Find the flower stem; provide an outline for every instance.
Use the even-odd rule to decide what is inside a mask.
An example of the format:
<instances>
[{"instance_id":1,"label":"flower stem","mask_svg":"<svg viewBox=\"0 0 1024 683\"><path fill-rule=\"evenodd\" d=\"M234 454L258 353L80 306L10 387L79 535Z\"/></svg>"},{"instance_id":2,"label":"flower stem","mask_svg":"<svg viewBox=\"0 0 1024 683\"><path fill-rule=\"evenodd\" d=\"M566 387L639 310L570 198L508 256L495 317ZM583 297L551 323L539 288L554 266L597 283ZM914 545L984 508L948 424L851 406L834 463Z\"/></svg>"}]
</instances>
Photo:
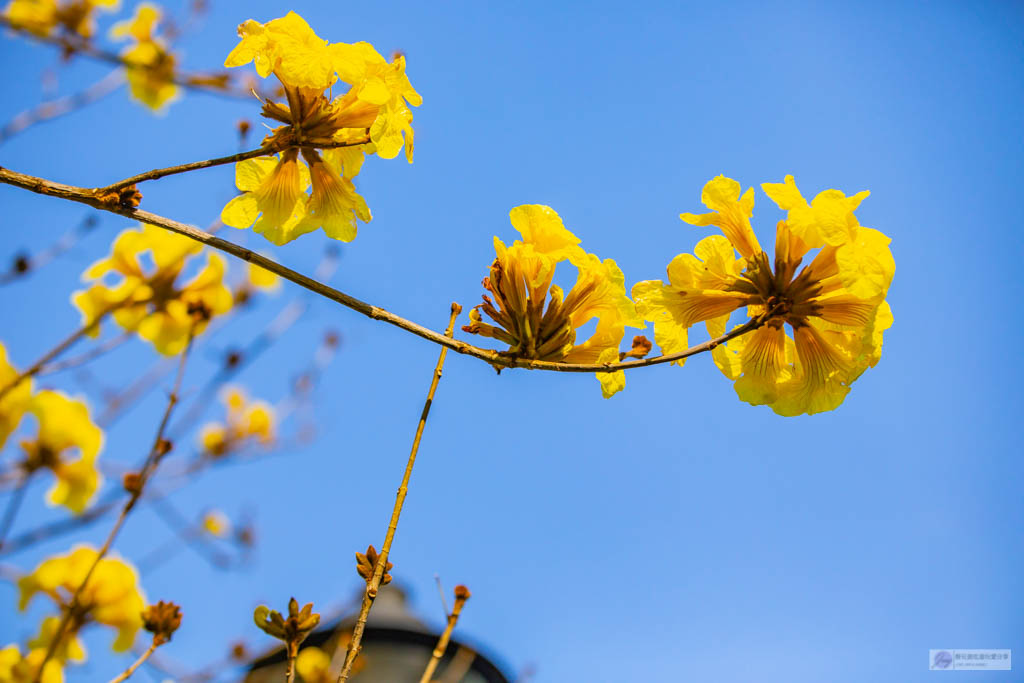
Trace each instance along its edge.
<instances>
[{"instance_id":1,"label":"flower stem","mask_svg":"<svg viewBox=\"0 0 1024 683\"><path fill-rule=\"evenodd\" d=\"M145 662L149 659L159 645L155 638L153 642L146 650L136 661L123 672L111 680L110 683L120 683L130 678L135 671Z\"/></svg>"},{"instance_id":2,"label":"flower stem","mask_svg":"<svg viewBox=\"0 0 1024 683\"><path fill-rule=\"evenodd\" d=\"M40 683L46 663L51 659L62 640L72 617L80 606L80 597L100 562L109 551L130 513L141 496L147 482L167 452L165 445L164 434L180 392L186 363L193 340L193 335L191 330L188 341L180 356L180 361L173 389L168 398L168 403L161 420L152 446L138 475L138 485L134 487L105 541L66 607L60 622L33 679L33 683Z\"/></svg>"},{"instance_id":3,"label":"flower stem","mask_svg":"<svg viewBox=\"0 0 1024 683\"><path fill-rule=\"evenodd\" d=\"M347 681L361 649L361 642L369 612L376 597L387 565L388 557L406 495L421 439L437 387L441 378L444 363L448 348L442 347L432 378L425 402L416 430L411 450L397 495L384 541L374 567L374 573L367 582L361 607L347 648L345 660L336 683ZM453 334L455 321L462 308L456 303L452 303L450 318L445 334L448 338Z\"/></svg>"}]
</instances>

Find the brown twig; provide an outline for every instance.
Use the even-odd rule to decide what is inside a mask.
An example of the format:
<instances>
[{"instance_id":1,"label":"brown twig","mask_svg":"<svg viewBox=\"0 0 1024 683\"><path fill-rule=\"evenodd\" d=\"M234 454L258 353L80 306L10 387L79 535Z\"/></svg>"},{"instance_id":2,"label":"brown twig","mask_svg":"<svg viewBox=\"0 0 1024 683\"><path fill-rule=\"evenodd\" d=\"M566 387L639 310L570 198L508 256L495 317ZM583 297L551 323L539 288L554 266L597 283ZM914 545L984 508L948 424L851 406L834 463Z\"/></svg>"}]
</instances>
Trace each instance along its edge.
<instances>
[{"instance_id":1,"label":"brown twig","mask_svg":"<svg viewBox=\"0 0 1024 683\"><path fill-rule=\"evenodd\" d=\"M117 69L82 91L53 100L41 103L16 115L0 129L0 144L36 124L54 119L75 111L101 99L121 87L125 81L124 75L121 69Z\"/></svg>"},{"instance_id":2,"label":"brown twig","mask_svg":"<svg viewBox=\"0 0 1024 683\"><path fill-rule=\"evenodd\" d=\"M267 146L223 157L198 161L169 167L161 168L134 175L102 188L97 188L93 191L97 194L109 194L144 181L153 180L176 174L233 163L263 156L267 156L275 154L282 150L273 146ZM356 141L335 143L318 147L325 149L348 147L368 144L370 139Z\"/></svg>"},{"instance_id":3,"label":"brown twig","mask_svg":"<svg viewBox=\"0 0 1024 683\"><path fill-rule=\"evenodd\" d=\"M368 615L378 592L388 564L388 557L406 495L421 439L437 387L442 375L442 371L448 348L442 347L432 378L425 402L416 430L410 453L396 498L386 534L381 550L374 563L374 572L367 580L361 607L347 648L344 662L336 683L342 683L347 680L361 649L361 641L365 628ZM453 333L456 319L462 309L458 303L452 303L449 323L444 334L450 338Z\"/></svg>"},{"instance_id":4,"label":"brown twig","mask_svg":"<svg viewBox=\"0 0 1024 683\"><path fill-rule=\"evenodd\" d=\"M79 601L82 593L102 559L108 553L127 518L141 496L149 479L170 447L169 443L165 441L164 434L178 399L183 379L186 362L192 346L193 335L191 331L186 345L181 354L177 373L173 388L168 398L167 406L160 421L153 444L131 490L131 495L122 508L120 513L106 539L78 587L73 594L54 633L53 638L33 678L33 683L40 683L46 663L51 659L62 640L69 624L76 611L80 606Z\"/></svg>"},{"instance_id":5,"label":"brown twig","mask_svg":"<svg viewBox=\"0 0 1024 683\"><path fill-rule=\"evenodd\" d=\"M147 661L161 643L154 640L142 655L130 666L122 673L111 680L110 683L121 683L131 677L134 672L144 663Z\"/></svg>"},{"instance_id":6,"label":"brown twig","mask_svg":"<svg viewBox=\"0 0 1024 683\"><path fill-rule=\"evenodd\" d=\"M138 209L100 202L93 194L93 190L56 183L0 167L0 183L9 184L41 194L78 202L172 231L261 267L313 292L373 319L388 323L422 338L448 348L458 353L478 358L496 367L521 368L561 372L613 372L670 363L709 351L726 342L762 326L771 315L766 314L753 319L716 338L679 352L648 358L608 364L576 364L518 358L456 340L339 291L231 242L214 236L193 226Z\"/></svg>"},{"instance_id":7,"label":"brown twig","mask_svg":"<svg viewBox=\"0 0 1024 683\"><path fill-rule=\"evenodd\" d=\"M425 669L420 679L420 683L430 683L434 673L441 659L447 650L451 635L465 603L470 598L470 591L463 585L457 585L454 591L454 600L452 612L448 614L446 627L439 638L436 646L433 651L432 656Z\"/></svg>"}]
</instances>

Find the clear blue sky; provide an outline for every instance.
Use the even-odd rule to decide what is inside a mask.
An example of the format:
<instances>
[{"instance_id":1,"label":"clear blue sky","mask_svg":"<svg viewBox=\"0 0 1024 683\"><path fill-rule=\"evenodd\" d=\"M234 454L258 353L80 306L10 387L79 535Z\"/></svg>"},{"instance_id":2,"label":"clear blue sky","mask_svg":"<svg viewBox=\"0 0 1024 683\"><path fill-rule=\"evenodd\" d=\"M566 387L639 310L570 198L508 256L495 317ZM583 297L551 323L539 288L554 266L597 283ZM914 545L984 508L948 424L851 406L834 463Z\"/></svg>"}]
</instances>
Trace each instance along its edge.
<instances>
[{"instance_id":1,"label":"clear blue sky","mask_svg":"<svg viewBox=\"0 0 1024 683\"><path fill-rule=\"evenodd\" d=\"M519 371L500 374L469 357L449 357L392 552L396 577L413 590L415 609L435 625L443 622L432 576L474 591L457 631L496 652L512 673L535 664L537 681L925 681L929 648L1011 648L1024 659L1024 511L1020 438L1021 325L1013 307L1022 297L1018 200L1024 144L1024 13L1019 3L505 3L245 3L215 2L203 26L181 44L187 68L217 67L234 44L236 23L299 11L323 38L403 50L424 104L415 113L416 163L369 159L357 183L376 217L344 251L334 286L434 328L443 328L450 300L476 304L495 236L514 238L507 210L522 203L554 206L589 251L618 260L629 283L663 276L666 263L710 231L681 223L681 211L699 212L701 185L721 172L749 187L792 173L807 196L830 187L872 193L858 212L861 222L890 234L898 271L889 296L895 316L879 366L863 375L839 411L789 420L741 403L708 358L632 372L624 393L605 402L593 377ZM193 665L216 659L236 636L267 645L249 616L260 601L282 608L290 594L325 607L346 601L359 587L352 552L381 541L438 347L324 302L315 302L310 315L242 378L253 394L278 399L328 327L341 331L344 347L316 393L317 442L284 455L211 472L175 498L187 515L213 505L234 515L253 510L260 530L257 560L243 572L221 573L188 551L143 578L148 597L180 601L186 621L165 654ZM191 94L156 118L119 92L79 113L29 131L0 147L0 165L74 184L98 185L150 168L234 152L236 120L258 121L258 104ZM0 291L2 340L22 367L73 329L79 318L67 301L81 271L128 221L104 213L97 232L56 265ZM40 99L39 74L57 68L60 92L72 92L106 73L87 61L59 66L55 50L4 37L0 50L6 85L0 121ZM83 208L0 186L2 258L44 246L89 213ZM230 167L146 185L144 208L198 225L207 225L234 192ZM104 459L134 463L150 440L161 401L154 395L109 432ZM185 386L198 390L222 350L258 331L296 289L292 288L211 341L189 370ZM135 558L165 541L167 529L146 510L131 519L117 549ZM152 351L136 343L120 359L97 366L105 384L121 385L152 361ZM320 232L272 252L286 264L311 273L327 240ZM766 245L781 214L758 189L754 226ZM99 655L109 637L90 639L96 660L70 681L108 679L116 664ZM62 514L42 507L39 482L17 526L22 530ZM65 538L2 561L25 569L71 543ZM1024 681L1019 671L956 674L961 681ZM0 644L24 636L28 625L3 617ZM0 613L11 615L16 591L0 584ZM269 248L254 235L228 229L227 238ZM75 538L99 544L103 524ZM72 376L57 376L52 384L78 392Z\"/></svg>"}]
</instances>

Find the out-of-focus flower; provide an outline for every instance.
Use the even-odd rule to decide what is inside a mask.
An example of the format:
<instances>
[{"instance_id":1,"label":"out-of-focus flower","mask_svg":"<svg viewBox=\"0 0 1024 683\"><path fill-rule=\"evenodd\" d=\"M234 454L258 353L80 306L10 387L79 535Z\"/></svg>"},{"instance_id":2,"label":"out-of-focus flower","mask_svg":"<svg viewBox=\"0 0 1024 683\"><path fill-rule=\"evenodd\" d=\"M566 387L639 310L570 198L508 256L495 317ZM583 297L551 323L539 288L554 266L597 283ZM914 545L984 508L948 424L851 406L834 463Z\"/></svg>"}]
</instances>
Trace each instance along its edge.
<instances>
[{"instance_id":1,"label":"out-of-focus flower","mask_svg":"<svg viewBox=\"0 0 1024 683\"><path fill-rule=\"evenodd\" d=\"M119 6L118 0L67 0L59 3L55 0L11 0L4 11L4 15L13 27L25 30L40 36L48 36L59 30L70 35L75 35L88 40L95 33L95 24L94 15L97 9L112 11Z\"/></svg>"},{"instance_id":2,"label":"out-of-focus flower","mask_svg":"<svg viewBox=\"0 0 1024 683\"><path fill-rule=\"evenodd\" d=\"M0 650L0 683L32 683L45 656L45 649L39 648L29 650L27 654L23 655L18 645L12 644ZM64 683L64 678L62 662L54 656L47 662L40 678L40 683Z\"/></svg>"},{"instance_id":3,"label":"out-of-focus flower","mask_svg":"<svg viewBox=\"0 0 1024 683\"><path fill-rule=\"evenodd\" d=\"M842 403L853 381L880 359L883 332L893 323L892 313L885 299L895 268L889 246L890 239L880 232L860 225L853 213L867 192L848 197L838 190L823 191L808 205L789 175L782 184L762 184L765 193L790 215L777 226L774 260L762 251L748 222L754 206L752 189L741 197L738 182L721 176L706 184L702 198L713 214L680 216L689 223L720 226L726 237L713 236L700 240L694 255L678 255L668 267L668 283L647 280L632 287L638 312L655 324L655 340L666 354L686 347L688 327L704 321L711 337L724 335L731 312L745 305L749 317L766 316L762 327L713 350L713 358L724 374L734 381L739 398L754 405L768 404L777 413L788 416L833 410ZM820 249L806 266L799 266L813 249ZM794 335L790 338L783 327L788 324Z\"/></svg>"},{"instance_id":4,"label":"out-of-focus flower","mask_svg":"<svg viewBox=\"0 0 1024 683\"><path fill-rule=\"evenodd\" d=\"M221 395L227 409L225 423L210 423L204 426L200 435L200 440L204 453L212 457L220 457L248 446L255 441L264 446L271 444L275 437L275 418L273 408L264 401L250 401L242 390L236 387L230 387Z\"/></svg>"},{"instance_id":5,"label":"out-of-focus flower","mask_svg":"<svg viewBox=\"0 0 1024 683\"><path fill-rule=\"evenodd\" d=\"M298 14L291 12L264 25L250 19L238 27L241 41L228 56L224 66L233 67L253 62L260 76L276 75L282 85L287 103L264 102L262 116L283 124L264 139L263 145L283 149L300 143L312 186L311 194L305 195L309 183L299 181L302 174L294 148L282 153L278 161L265 157L259 174L255 165L240 161L235 182L247 194L230 202L222 215L226 224L242 228L255 224L255 230L279 245L322 226L328 237L349 242L356 236L356 221L370 222L371 213L352 183L367 153L393 159L404 148L411 163L413 150L412 107L423 102L406 77L404 56L398 55L389 63L369 43L330 43L318 37ZM323 92L341 80L351 86L345 93L334 99ZM318 152L316 148L346 145Z\"/></svg>"},{"instance_id":6,"label":"out-of-focus flower","mask_svg":"<svg viewBox=\"0 0 1024 683\"><path fill-rule=\"evenodd\" d=\"M25 453L25 460L20 465L27 475L44 468L51 470L57 480L46 496L50 504L66 506L75 514L82 514L95 494L102 478L96 467L96 460L102 445L103 433L90 419L88 408L83 400L72 399L57 391L43 390L32 397L27 409L38 419L39 429L35 439L21 441L21 446ZM78 459L71 459L69 452L78 450Z\"/></svg>"},{"instance_id":7,"label":"out-of-focus flower","mask_svg":"<svg viewBox=\"0 0 1024 683\"><path fill-rule=\"evenodd\" d=\"M88 583L79 595L78 607L64 636L70 640L76 637L81 628L91 622L113 627L118 633L112 647L115 652L122 652L130 648L138 631L142 626L142 613L146 603L138 583L138 577L134 567L115 557L105 557L99 561ZM36 594L46 594L62 609L68 609L73 594L81 585L97 556L97 551L90 546L78 545L68 554L45 559L32 573L18 579L19 609L24 610Z\"/></svg>"},{"instance_id":8,"label":"out-of-focus flower","mask_svg":"<svg viewBox=\"0 0 1024 683\"><path fill-rule=\"evenodd\" d=\"M645 324L638 317L624 287L624 276L614 261L586 253L579 245L579 239L565 228L558 214L546 205L523 205L510 211L511 222L524 238L508 247L495 236L494 241L497 256L482 284L495 298L484 295L484 302L470 311L471 324L463 327L464 331L496 339L510 345L505 353L511 357L570 363L613 363L619 361L619 347L627 326L643 328ZM556 264L567 261L577 268L576 284L566 293L553 282ZM605 398L624 388L624 374L620 371L613 373L597 373ZM589 339L577 345L577 329L596 317L596 330ZM487 315L496 325L484 323L482 313Z\"/></svg>"},{"instance_id":9,"label":"out-of-focus flower","mask_svg":"<svg viewBox=\"0 0 1024 683\"><path fill-rule=\"evenodd\" d=\"M134 331L147 340L162 354L173 355L183 350L190 336L197 336L203 331L212 316L225 313L232 308L233 299L230 291L223 282L225 262L218 254L209 253L206 265L194 278L183 284L177 281L189 257L202 251L201 245L185 237L144 224L139 230L125 230L115 239L110 256L93 264L83 275L84 281L97 281L110 272L122 277L112 288L98 281L88 289L76 292L71 299L83 314L83 324L93 323L105 311L112 310L115 321L124 329ZM149 252L155 268L144 267L142 255ZM93 334L100 332L97 325Z\"/></svg>"},{"instance_id":10,"label":"out-of-focus flower","mask_svg":"<svg viewBox=\"0 0 1024 683\"><path fill-rule=\"evenodd\" d=\"M218 538L225 538L231 529L231 523L227 516L222 512L218 510L210 510L203 515L202 520L202 527L205 532Z\"/></svg>"},{"instance_id":11,"label":"out-of-focus flower","mask_svg":"<svg viewBox=\"0 0 1024 683\"><path fill-rule=\"evenodd\" d=\"M154 33L163 13L158 7L149 3L140 3L132 19L119 22L111 28L110 35L113 39L131 39L135 42L120 53L127 65L126 76L132 95L138 100L153 110L160 111L177 97L180 92L175 80L176 57L169 51L164 40Z\"/></svg>"},{"instance_id":12,"label":"out-of-focus flower","mask_svg":"<svg viewBox=\"0 0 1024 683\"><path fill-rule=\"evenodd\" d=\"M31 397L32 387L32 378L25 378L16 385L11 384L19 377L18 371L8 362L6 348L0 342L0 391L6 392L0 399L0 448L2 448L10 434L16 429L26 411Z\"/></svg>"},{"instance_id":13,"label":"out-of-focus flower","mask_svg":"<svg viewBox=\"0 0 1024 683\"><path fill-rule=\"evenodd\" d=\"M327 653L315 646L308 646L299 652L295 664L297 673L305 683L334 683L337 677L331 675L330 670L331 658Z\"/></svg>"}]
</instances>

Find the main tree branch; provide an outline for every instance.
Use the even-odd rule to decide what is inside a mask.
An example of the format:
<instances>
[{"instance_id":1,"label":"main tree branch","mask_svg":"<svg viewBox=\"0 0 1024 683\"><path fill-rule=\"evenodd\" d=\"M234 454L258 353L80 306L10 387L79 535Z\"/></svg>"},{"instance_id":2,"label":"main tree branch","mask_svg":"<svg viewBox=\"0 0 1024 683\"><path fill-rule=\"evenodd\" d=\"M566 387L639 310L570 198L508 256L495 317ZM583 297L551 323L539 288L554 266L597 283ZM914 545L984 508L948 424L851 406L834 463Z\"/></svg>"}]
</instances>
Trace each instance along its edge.
<instances>
[{"instance_id":1,"label":"main tree branch","mask_svg":"<svg viewBox=\"0 0 1024 683\"><path fill-rule=\"evenodd\" d=\"M518 358L453 339L381 308L358 299L293 270L259 254L190 225L139 209L99 199L95 190L57 183L0 167L0 183L11 185L40 194L81 203L174 232L258 266L325 298L329 299L373 319L385 322L427 340L446 347L458 353L478 358L498 368L522 368L561 372L613 372L670 363L712 350L723 343L758 328L766 322L770 313L759 316L723 335L679 352L650 358L605 364L576 364Z\"/></svg>"}]
</instances>

